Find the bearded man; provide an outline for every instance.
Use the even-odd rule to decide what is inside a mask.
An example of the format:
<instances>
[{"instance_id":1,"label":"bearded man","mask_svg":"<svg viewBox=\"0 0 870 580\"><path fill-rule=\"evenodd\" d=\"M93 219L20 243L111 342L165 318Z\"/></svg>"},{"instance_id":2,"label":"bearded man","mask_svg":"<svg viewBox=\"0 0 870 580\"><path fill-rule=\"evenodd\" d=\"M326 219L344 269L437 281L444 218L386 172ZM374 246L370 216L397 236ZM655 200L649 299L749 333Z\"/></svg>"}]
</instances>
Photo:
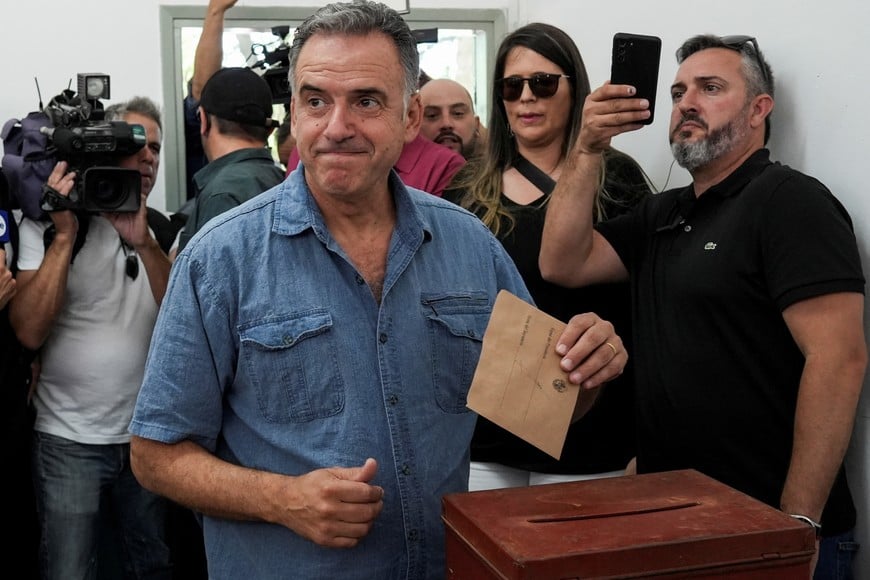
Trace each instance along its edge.
<instances>
[{"instance_id":1,"label":"bearded man","mask_svg":"<svg viewBox=\"0 0 870 580\"><path fill-rule=\"evenodd\" d=\"M673 104L669 134L673 155L694 179L690 185L646 198L629 214L592 226L594 194L600 179L601 157L614 135L642 128L650 103L635 97L635 87L606 84L590 95L584 107L582 131L550 201L540 257L543 278L568 286L631 280L637 385L638 473L694 468L777 508L812 527L821 539L815 578L831 578L836 561L848 568L855 546L852 534L857 516L843 468L867 362L863 323L865 281L849 214L820 181L771 160L766 145L774 101L773 75L752 36L719 37L706 35L689 38L676 53L680 65L670 92Z\"/></svg>"}]
</instances>

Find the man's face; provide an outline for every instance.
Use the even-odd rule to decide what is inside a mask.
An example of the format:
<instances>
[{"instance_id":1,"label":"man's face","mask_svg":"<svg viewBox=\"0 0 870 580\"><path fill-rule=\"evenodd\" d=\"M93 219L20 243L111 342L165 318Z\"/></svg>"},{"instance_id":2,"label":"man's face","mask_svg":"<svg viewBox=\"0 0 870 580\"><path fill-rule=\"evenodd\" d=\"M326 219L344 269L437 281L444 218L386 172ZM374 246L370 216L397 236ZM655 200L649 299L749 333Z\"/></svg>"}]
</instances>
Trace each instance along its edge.
<instances>
[{"instance_id":1,"label":"man's face","mask_svg":"<svg viewBox=\"0 0 870 580\"><path fill-rule=\"evenodd\" d=\"M565 78L559 78L556 93L549 97L537 97L527 82L523 83L522 93L518 99L512 101L502 100L507 119L518 145L531 148L546 147L556 143L558 148L565 138L566 130L570 117L573 101L570 85ZM563 69L536 51L523 46L516 46L509 51L505 59L503 76L527 78L540 73L561 75L565 74Z\"/></svg>"},{"instance_id":2,"label":"man's face","mask_svg":"<svg viewBox=\"0 0 870 580\"><path fill-rule=\"evenodd\" d=\"M750 101L747 97L747 88L741 69L741 55L736 51L724 48L715 48L700 51L690 56L680 65L671 92L673 105L670 128L670 144L677 162L691 172L704 167L736 150L747 137L749 130Z\"/></svg>"},{"instance_id":3,"label":"man's face","mask_svg":"<svg viewBox=\"0 0 870 580\"><path fill-rule=\"evenodd\" d=\"M456 82L448 79L436 79L428 82L419 90L423 106L423 116L420 132L425 138L450 148L467 158L474 154L479 136L479 117L475 115L470 96L466 89Z\"/></svg>"},{"instance_id":4,"label":"man's face","mask_svg":"<svg viewBox=\"0 0 870 580\"><path fill-rule=\"evenodd\" d=\"M396 47L391 39L383 34L375 33L364 36L327 35L321 33L313 36L304 44L298 56L291 108L291 118L298 152L306 172L306 181L316 198L331 197L337 200L349 201L361 196L386 192L389 172L399 157L405 143L415 138L419 129L420 113L419 96L412 96L406 113L404 104L405 78Z\"/></svg>"},{"instance_id":5,"label":"man's face","mask_svg":"<svg viewBox=\"0 0 870 580\"><path fill-rule=\"evenodd\" d=\"M152 190L156 180L159 167L162 135L157 123L153 119L137 113L128 113L123 120L130 124L138 124L144 127L146 134L146 145L137 152L122 159L118 167L137 170L141 175L141 192L147 196Z\"/></svg>"}]
</instances>

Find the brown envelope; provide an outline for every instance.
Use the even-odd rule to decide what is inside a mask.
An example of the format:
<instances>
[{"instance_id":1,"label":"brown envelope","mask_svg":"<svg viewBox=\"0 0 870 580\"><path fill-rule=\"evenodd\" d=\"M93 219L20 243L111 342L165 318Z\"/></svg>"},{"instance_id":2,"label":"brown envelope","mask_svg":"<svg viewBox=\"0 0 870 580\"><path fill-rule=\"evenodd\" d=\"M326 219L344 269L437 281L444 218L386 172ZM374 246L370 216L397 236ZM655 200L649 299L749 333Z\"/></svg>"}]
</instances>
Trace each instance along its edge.
<instances>
[{"instance_id":1,"label":"brown envelope","mask_svg":"<svg viewBox=\"0 0 870 580\"><path fill-rule=\"evenodd\" d=\"M467 398L467 407L559 460L571 421L580 388L568 383L568 374L559 367L560 357L555 351L555 345L566 324L548 315L503 289L498 295L483 340L482 351Z\"/></svg>"}]
</instances>

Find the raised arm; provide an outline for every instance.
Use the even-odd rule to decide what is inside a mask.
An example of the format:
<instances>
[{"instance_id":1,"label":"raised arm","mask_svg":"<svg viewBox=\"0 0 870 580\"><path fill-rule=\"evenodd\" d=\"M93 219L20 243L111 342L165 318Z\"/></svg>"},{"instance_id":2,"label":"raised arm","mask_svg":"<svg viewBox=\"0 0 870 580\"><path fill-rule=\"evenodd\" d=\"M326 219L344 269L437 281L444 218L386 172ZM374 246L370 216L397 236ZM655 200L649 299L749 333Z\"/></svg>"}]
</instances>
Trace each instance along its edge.
<instances>
[{"instance_id":1,"label":"raised arm","mask_svg":"<svg viewBox=\"0 0 870 580\"><path fill-rule=\"evenodd\" d=\"M238 0L210 0L207 9L200 38L195 51L194 74L191 84L191 94L195 101L199 101L203 87L210 77L221 68L223 59L222 42L225 12L235 5Z\"/></svg>"},{"instance_id":2,"label":"raised arm","mask_svg":"<svg viewBox=\"0 0 870 580\"><path fill-rule=\"evenodd\" d=\"M17 291L10 304L10 322L23 346L31 350L37 350L47 338L64 303L71 256L78 228L78 221L72 211L64 210L49 213L56 229L56 233L37 270L20 270L17 279ZM66 162L58 162L48 179L47 184L63 196L68 195L74 185L75 173L66 171L68 166Z\"/></svg>"},{"instance_id":3,"label":"raised arm","mask_svg":"<svg viewBox=\"0 0 870 580\"><path fill-rule=\"evenodd\" d=\"M548 205L539 259L540 270L544 279L564 286L575 287L600 282L612 282L626 279L627 271L616 253L607 241L593 230L593 206L600 185L604 151L609 147L612 136L644 127L638 121L648 117L648 103L645 99L625 98L635 93L633 87L605 84L589 95L584 104L580 136L569 155Z\"/></svg>"}]
</instances>

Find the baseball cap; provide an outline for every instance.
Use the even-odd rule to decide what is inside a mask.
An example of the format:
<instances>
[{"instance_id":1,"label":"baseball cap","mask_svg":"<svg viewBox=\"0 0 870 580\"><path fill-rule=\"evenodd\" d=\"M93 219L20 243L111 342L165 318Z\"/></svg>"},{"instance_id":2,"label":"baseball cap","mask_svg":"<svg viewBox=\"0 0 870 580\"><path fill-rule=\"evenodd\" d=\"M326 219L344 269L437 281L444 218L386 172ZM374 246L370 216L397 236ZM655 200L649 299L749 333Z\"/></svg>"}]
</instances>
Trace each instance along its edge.
<instances>
[{"instance_id":1,"label":"baseball cap","mask_svg":"<svg viewBox=\"0 0 870 580\"><path fill-rule=\"evenodd\" d=\"M279 124L277 120L271 118L272 112L272 93L266 81L250 69L242 67L221 68L210 77L203 88L199 104L206 112L219 118L243 124L264 127L277 127Z\"/></svg>"}]
</instances>

